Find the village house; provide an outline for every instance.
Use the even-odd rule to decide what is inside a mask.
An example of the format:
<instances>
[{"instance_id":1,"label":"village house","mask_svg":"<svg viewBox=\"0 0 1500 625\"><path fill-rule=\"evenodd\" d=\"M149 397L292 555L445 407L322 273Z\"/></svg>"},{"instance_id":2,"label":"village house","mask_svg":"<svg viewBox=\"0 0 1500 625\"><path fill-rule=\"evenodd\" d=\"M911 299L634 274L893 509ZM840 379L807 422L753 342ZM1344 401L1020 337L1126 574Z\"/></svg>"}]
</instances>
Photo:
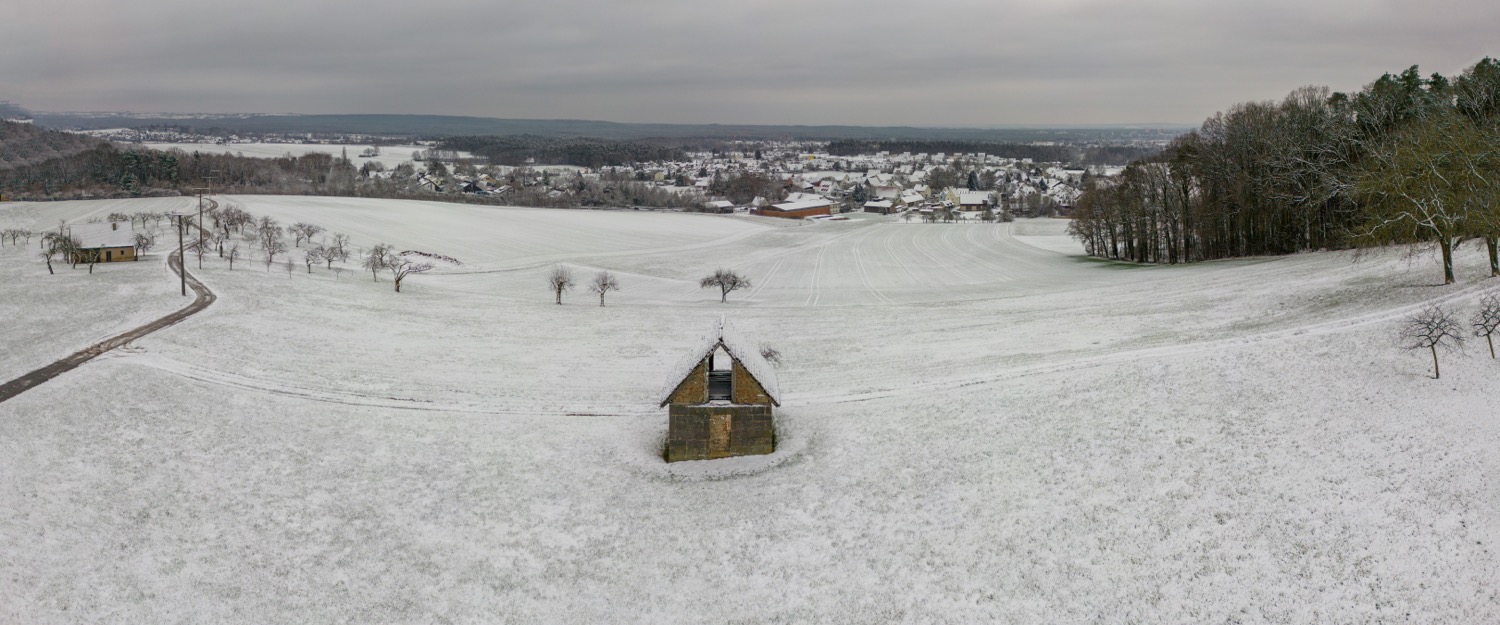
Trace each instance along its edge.
<instances>
[{"instance_id":1,"label":"village house","mask_svg":"<svg viewBox=\"0 0 1500 625\"><path fill-rule=\"evenodd\" d=\"M833 203L825 198L816 200L806 200L794 202L785 202L768 206L760 209L757 214L770 217L793 218L797 219L820 215L832 215Z\"/></svg>"},{"instance_id":2,"label":"village house","mask_svg":"<svg viewBox=\"0 0 1500 625\"><path fill-rule=\"evenodd\" d=\"M135 252L135 234L132 223L128 221L114 221L112 222L90 223L70 225L68 234L75 241L76 245L72 262L89 262L89 257L94 256L94 262L115 262L137 259Z\"/></svg>"},{"instance_id":3,"label":"village house","mask_svg":"<svg viewBox=\"0 0 1500 625\"><path fill-rule=\"evenodd\" d=\"M712 459L737 456L774 453L776 440L773 408L781 405L774 369L755 344L747 340L722 316L672 371L662 391L660 406L669 409L669 425L665 460L669 462Z\"/></svg>"}]
</instances>

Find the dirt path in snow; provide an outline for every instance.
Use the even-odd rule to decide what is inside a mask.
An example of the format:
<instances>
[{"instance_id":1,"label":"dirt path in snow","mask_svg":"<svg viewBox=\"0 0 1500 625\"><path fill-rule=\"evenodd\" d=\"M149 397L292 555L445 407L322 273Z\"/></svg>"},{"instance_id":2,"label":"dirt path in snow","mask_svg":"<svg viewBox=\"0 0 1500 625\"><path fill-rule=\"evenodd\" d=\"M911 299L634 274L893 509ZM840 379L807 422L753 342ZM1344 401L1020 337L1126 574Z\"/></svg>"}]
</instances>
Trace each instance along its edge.
<instances>
[{"instance_id":1,"label":"dirt path in snow","mask_svg":"<svg viewBox=\"0 0 1500 625\"><path fill-rule=\"evenodd\" d=\"M216 295L184 269L180 252L173 252L168 258L168 265L183 278L196 295L194 301L185 307L156 320L112 337L0 385L0 402L4 402L77 367L101 355L161 329L173 325L206 308L216 300ZM217 202L209 200L212 204L210 211L218 207Z\"/></svg>"}]
</instances>

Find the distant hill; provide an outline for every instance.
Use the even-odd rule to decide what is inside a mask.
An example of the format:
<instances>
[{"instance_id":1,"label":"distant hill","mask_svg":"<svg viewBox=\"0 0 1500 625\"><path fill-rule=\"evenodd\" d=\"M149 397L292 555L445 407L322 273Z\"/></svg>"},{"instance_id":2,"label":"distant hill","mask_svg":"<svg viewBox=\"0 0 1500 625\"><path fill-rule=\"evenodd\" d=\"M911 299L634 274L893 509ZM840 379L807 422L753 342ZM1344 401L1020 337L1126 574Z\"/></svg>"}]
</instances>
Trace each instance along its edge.
<instances>
[{"instance_id":1,"label":"distant hill","mask_svg":"<svg viewBox=\"0 0 1500 625\"><path fill-rule=\"evenodd\" d=\"M853 139L953 139L1006 142L1065 142L1126 141L1136 139L1171 138L1187 130L1186 126L1164 125L1158 128L1136 127L1010 128L953 128L769 125L653 124L579 120L539 120L427 115L248 115L160 116L38 113L36 122L48 127L68 129L137 128L156 126L182 127L203 134L232 133L314 133L436 137L459 136L502 136L525 135L561 138L591 138L620 140L697 138L766 140L789 139L814 140Z\"/></svg>"},{"instance_id":2,"label":"distant hill","mask_svg":"<svg viewBox=\"0 0 1500 625\"><path fill-rule=\"evenodd\" d=\"M98 146L105 142L91 137L41 128L33 124L0 121L0 170L6 170L25 165L40 163L48 159L74 155Z\"/></svg>"}]
</instances>

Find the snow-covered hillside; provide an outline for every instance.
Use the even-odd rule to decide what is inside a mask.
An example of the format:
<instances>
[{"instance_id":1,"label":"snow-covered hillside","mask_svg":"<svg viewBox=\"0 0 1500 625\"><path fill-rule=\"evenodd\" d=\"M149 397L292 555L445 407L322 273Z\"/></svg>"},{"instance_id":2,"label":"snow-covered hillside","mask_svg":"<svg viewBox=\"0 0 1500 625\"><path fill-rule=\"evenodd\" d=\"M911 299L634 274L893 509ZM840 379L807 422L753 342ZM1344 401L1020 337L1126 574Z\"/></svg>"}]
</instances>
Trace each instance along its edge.
<instances>
[{"instance_id":1,"label":"snow-covered hillside","mask_svg":"<svg viewBox=\"0 0 1500 625\"><path fill-rule=\"evenodd\" d=\"M1490 283L1474 250L1460 251L1460 284L1442 288L1434 261L1324 253L1171 267L1124 266L1083 258L1053 219L1001 224L922 224L875 216L804 225L766 219L619 211L556 211L353 198L229 197L252 213L348 233L359 250L380 242L463 261L406 279L399 294L351 262L335 271L210 258L198 276L220 296L209 310L0 405L0 622L934 622L1281 623L1499 621L1500 513L1495 397L1500 368L1482 349L1446 358L1441 381L1430 379L1428 360L1393 347L1393 323L1428 300L1466 307ZM667 420L653 397L672 364L718 314L781 351L780 451L773 457L665 465L659 455ZM5 317L29 338L0 343L32 360L74 350L115 322L66 313L133 296L138 312L181 303L159 260L51 281L39 259L4 248ZM0 221L47 223L158 207L139 201L0 204ZM556 263L572 267L581 284L600 269L621 277L603 309L581 286L556 307L544 278ZM724 303L696 279L718 267L740 270L754 282ZM40 348L49 327L80 328Z\"/></svg>"}]
</instances>

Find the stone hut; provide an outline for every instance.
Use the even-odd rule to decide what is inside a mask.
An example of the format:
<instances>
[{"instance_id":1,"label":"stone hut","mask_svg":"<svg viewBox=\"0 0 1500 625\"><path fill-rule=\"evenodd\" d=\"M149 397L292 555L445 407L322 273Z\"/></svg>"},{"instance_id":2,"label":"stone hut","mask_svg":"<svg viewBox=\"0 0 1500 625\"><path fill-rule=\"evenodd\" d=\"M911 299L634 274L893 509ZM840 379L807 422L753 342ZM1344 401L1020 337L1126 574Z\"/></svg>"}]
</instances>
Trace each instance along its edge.
<instances>
[{"instance_id":1,"label":"stone hut","mask_svg":"<svg viewBox=\"0 0 1500 625\"><path fill-rule=\"evenodd\" d=\"M773 409L781 404L774 369L761 354L757 346L743 338L726 319L721 317L674 369L663 388L661 406L669 408L669 426L666 458L668 462L711 459L746 455L769 454L775 450L776 438Z\"/></svg>"}]
</instances>

